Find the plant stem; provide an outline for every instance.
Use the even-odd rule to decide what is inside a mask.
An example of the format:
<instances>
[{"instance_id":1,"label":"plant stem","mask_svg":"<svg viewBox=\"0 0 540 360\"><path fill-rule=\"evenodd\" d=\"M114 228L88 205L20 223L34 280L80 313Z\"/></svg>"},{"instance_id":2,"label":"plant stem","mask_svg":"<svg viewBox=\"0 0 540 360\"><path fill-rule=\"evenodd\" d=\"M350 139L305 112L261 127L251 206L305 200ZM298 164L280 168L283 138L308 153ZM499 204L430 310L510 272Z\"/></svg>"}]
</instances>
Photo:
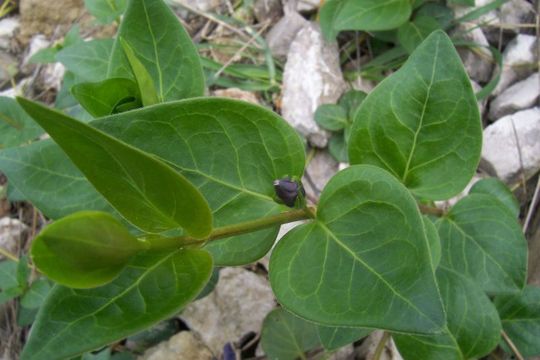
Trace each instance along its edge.
<instances>
[{"instance_id":1,"label":"plant stem","mask_svg":"<svg viewBox=\"0 0 540 360\"><path fill-rule=\"evenodd\" d=\"M254 220L226 226L215 228L207 238L203 239L199 239L188 236L172 237L168 238L156 236L147 238L143 237L141 240L147 241L152 249L167 249L178 248L179 246L198 245L207 243L207 242L252 232L283 224L306 219L314 218L316 210L310 207L293 210L286 212Z\"/></svg>"},{"instance_id":2,"label":"plant stem","mask_svg":"<svg viewBox=\"0 0 540 360\"><path fill-rule=\"evenodd\" d=\"M19 261L18 257L13 254L5 249L4 250L1 246L0 249L0 255L2 255L7 258L13 261L18 262L20 262Z\"/></svg>"},{"instance_id":3,"label":"plant stem","mask_svg":"<svg viewBox=\"0 0 540 360\"><path fill-rule=\"evenodd\" d=\"M422 213L428 215L434 215L440 217L444 216L446 214L444 210L439 208L433 207L426 205L420 204L418 205L421 212Z\"/></svg>"},{"instance_id":4,"label":"plant stem","mask_svg":"<svg viewBox=\"0 0 540 360\"><path fill-rule=\"evenodd\" d=\"M513 342L509 337L503 329L501 332L501 334L504 340L514 354L517 360L524 360L524 358Z\"/></svg>"},{"instance_id":5,"label":"plant stem","mask_svg":"<svg viewBox=\"0 0 540 360\"><path fill-rule=\"evenodd\" d=\"M381 357L384 350L385 346L388 341L390 337L390 335L389 333L385 331L382 336L378 344L373 357L373 360L380 360Z\"/></svg>"}]
</instances>

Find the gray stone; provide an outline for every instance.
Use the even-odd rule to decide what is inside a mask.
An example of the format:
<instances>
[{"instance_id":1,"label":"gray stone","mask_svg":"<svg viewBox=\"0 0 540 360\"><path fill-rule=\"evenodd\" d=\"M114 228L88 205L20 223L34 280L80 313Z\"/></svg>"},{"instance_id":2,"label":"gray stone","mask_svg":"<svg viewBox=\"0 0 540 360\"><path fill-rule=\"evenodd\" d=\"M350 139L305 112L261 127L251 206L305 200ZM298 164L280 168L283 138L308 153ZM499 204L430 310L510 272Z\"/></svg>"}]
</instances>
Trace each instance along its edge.
<instances>
[{"instance_id":1,"label":"gray stone","mask_svg":"<svg viewBox=\"0 0 540 360\"><path fill-rule=\"evenodd\" d=\"M314 119L314 113L320 105L328 103L335 103L346 88L340 67L339 55L337 44L326 42L323 38L320 28L317 24L311 23L302 28L291 45L285 67L283 85L282 116L315 147L324 148L327 144L330 134L318 126Z\"/></svg>"},{"instance_id":2,"label":"gray stone","mask_svg":"<svg viewBox=\"0 0 540 360\"><path fill-rule=\"evenodd\" d=\"M18 71L18 60L13 56L5 51L0 51L0 86L9 81L17 75Z\"/></svg>"},{"instance_id":3,"label":"gray stone","mask_svg":"<svg viewBox=\"0 0 540 360\"><path fill-rule=\"evenodd\" d=\"M283 16L283 9L282 5L281 0L256 0L253 6L254 15L258 22L263 23L268 21L275 22Z\"/></svg>"},{"instance_id":4,"label":"gray stone","mask_svg":"<svg viewBox=\"0 0 540 360\"><path fill-rule=\"evenodd\" d=\"M317 197L332 177L336 174L339 169L340 164L326 151L318 151L307 166L305 177L309 177L310 181L307 179L302 180L307 192L312 194Z\"/></svg>"},{"instance_id":5,"label":"gray stone","mask_svg":"<svg viewBox=\"0 0 540 360\"><path fill-rule=\"evenodd\" d=\"M489 44L482 30L482 29L471 23L467 24L460 24L454 33L463 40L478 44L479 46L473 49L462 47L458 49L458 51L468 74L471 79L479 83L486 83L491 79L494 61L491 52L486 48Z\"/></svg>"},{"instance_id":6,"label":"gray stone","mask_svg":"<svg viewBox=\"0 0 540 360\"><path fill-rule=\"evenodd\" d=\"M529 2L525 0L509 0L504 3L500 8L499 13L500 23L504 28L512 31L518 34L519 30L518 24L519 25L526 23L533 23L534 25L535 11L534 6Z\"/></svg>"},{"instance_id":7,"label":"gray stone","mask_svg":"<svg viewBox=\"0 0 540 360\"><path fill-rule=\"evenodd\" d=\"M0 49L9 49L10 47L11 41L14 36L15 32L19 29L20 25L19 17L11 17L0 20Z\"/></svg>"},{"instance_id":8,"label":"gray stone","mask_svg":"<svg viewBox=\"0 0 540 360\"><path fill-rule=\"evenodd\" d=\"M489 119L494 121L506 115L529 108L535 105L540 97L540 73L535 73L526 79L515 84L507 89L499 95L491 102L489 114Z\"/></svg>"},{"instance_id":9,"label":"gray stone","mask_svg":"<svg viewBox=\"0 0 540 360\"><path fill-rule=\"evenodd\" d=\"M521 111L511 115L505 116L489 126L484 131L484 139L483 143L481 168L492 175L496 176L507 183L512 184L518 181L523 170L526 179L540 169L540 108L536 107L528 110Z\"/></svg>"},{"instance_id":10,"label":"gray stone","mask_svg":"<svg viewBox=\"0 0 540 360\"><path fill-rule=\"evenodd\" d=\"M259 332L266 314L275 307L275 300L270 286L265 278L242 268L224 268L220 273L220 279L214 291L206 297L191 304L182 312L181 317L193 331L197 332L215 355L220 354L225 343L237 340L250 331Z\"/></svg>"},{"instance_id":11,"label":"gray stone","mask_svg":"<svg viewBox=\"0 0 540 360\"><path fill-rule=\"evenodd\" d=\"M53 64L48 64L42 69L41 75L43 82L43 87L46 89L53 89L57 91L60 89L64 75L66 70L64 66L60 63L51 63Z\"/></svg>"},{"instance_id":12,"label":"gray stone","mask_svg":"<svg viewBox=\"0 0 540 360\"><path fill-rule=\"evenodd\" d=\"M477 102L480 114L481 118L482 117L486 108L487 102L487 98L482 99L484 100L478 100ZM480 91L482 88L480 85L473 80L471 80L471 84L474 92L476 93Z\"/></svg>"},{"instance_id":13,"label":"gray stone","mask_svg":"<svg viewBox=\"0 0 540 360\"><path fill-rule=\"evenodd\" d=\"M147 350L142 356L138 357L138 360L211 360L215 358L212 353L208 348L196 335L188 331L182 331L169 339Z\"/></svg>"},{"instance_id":14,"label":"gray stone","mask_svg":"<svg viewBox=\"0 0 540 360\"><path fill-rule=\"evenodd\" d=\"M39 51L48 47L52 44L45 36L41 34L37 34L32 37L29 44L26 52L22 62L21 68L23 72L27 74L31 72L34 68L36 64L30 64L29 59L35 54Z\"/></svg>"},{"instance_id":15,"label":"gray stone","mask_svg":"<svg viewBox=\"0 0 540 360\"><path fill-rule=\"evenodd\" d=\"M492 93L495 96L499 94L515 82L523 79L533 73L537 67L538 61L538 54L536 50L538 42L536 36L521 34L519 34L508 44L503 53L503 66L498 84Z\"/></svg>"},{"instance_id":16,"label":"gray stone","mask_svg":"<svg viewBox=\"0 0 540 360\"><path fill-rule=\"evenodd\" d=\"M349 345L344 347L343 347L331 353L327 359L330 360L348 360L355 359L354 355L355 353L355 349L353 345Z\"/></svg>"},{"instance_id":17,"label":"gray stone","mask_svg":"<svg viewBox=\"0 0 540 360\"><path fill-rule=\"evenodd\" d=\"M0 247L8 251L13 254L16 254L21 243L21 239L25 236L25 232L27 231L28 227L23 223L17 219L9 218L10 217L5 217L0 220ZM4 258L1 254L0 256L0 261Z\"/></svg>"},{"instance_id":18,"label":"gray stone","mask_svg":"<svg viewBox=\"0 0 540 360\"><path fill-rule=\"evenodd\" d=\"M280 19L270 30L266 36L267 43L273 55L279 58L285 58L287 55L294 39L300 30L309 23L309 22L296 12L294 11L285 11L285 16Z\"/></svg>"}]
</instances>

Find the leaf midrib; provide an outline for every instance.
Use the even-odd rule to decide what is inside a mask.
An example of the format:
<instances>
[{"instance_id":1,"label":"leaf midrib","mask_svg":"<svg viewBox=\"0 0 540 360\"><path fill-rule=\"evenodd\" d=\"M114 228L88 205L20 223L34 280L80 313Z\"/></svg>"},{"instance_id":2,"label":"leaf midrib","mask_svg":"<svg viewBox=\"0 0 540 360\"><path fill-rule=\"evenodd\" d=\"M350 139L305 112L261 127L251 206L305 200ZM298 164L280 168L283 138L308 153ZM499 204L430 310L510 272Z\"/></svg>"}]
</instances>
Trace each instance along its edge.
<instances>
[{"instance_id":1,"label":"leaf midrib","mask_svg":"<svg viewBox=\"0 0 540 360\"><path fill-rule=\"evenodd\" d=\"M319 220L315 222L335 241L337 245L341 247L347 252L351 255L351 257L359 263L370 272L374 275L393 293L399 298L424 317L430 322L435 325L435 328L440 329L440 326L436 323L428 316L402 295L389 283L377 272L366 263L351 249L347 245L340 241L326 225Z\"/></svg>"}]
</instances>

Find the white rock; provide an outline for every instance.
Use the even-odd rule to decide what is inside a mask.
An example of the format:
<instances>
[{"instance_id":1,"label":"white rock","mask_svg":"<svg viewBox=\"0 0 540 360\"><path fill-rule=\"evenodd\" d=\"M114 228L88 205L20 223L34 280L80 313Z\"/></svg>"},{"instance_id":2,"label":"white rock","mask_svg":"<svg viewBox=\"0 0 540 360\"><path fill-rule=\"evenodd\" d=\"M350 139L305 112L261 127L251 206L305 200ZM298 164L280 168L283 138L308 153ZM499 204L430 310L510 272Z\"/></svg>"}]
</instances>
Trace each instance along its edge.
<instances>
[{"instance_id":1,"label":"white rock","mask_svg":"<svg viewBox=\"0 0 540 360\"><path fill-rule=\"evenodd\" d=\"M342 347L335 351L330 354L328 360L348 360L353 359L355 358L354 353L355 353L355 349L353 345L347 345L349 346Z\"/></svg>"},{"instance_id":2,"label":"white rock","mask_svg":"<svg viewBox=\"0 0 540 360\"><path fill-rule=\"evenodd\" d=\"M9 81L17 75L18 71L18 60L12 55L5 51L0 51L0 85L4 85L4 83Z\"/></svg>"},{"instance_id":3,"label":"white rock","mask_svg":"<svg viewBox=\"0 0 540 360\"><path fill-rule=\"evenodd\" d=\"M514 114L504 117L487 127L484 131L484 138L482 152L482 160L481 167L489 173L498 177L507 183L511 184L519 180L523 165L523 169L526 179L540 169L540 108L536 107L528 110L518 112Z\"/></svg>"},{"instance_id":4,"label":"white rock","mask_svg":"<svg viewBox=\"0 0 540 360\"><path fill-rule=\"evenodd\" d=\"M13 219L8 217L3 217L5 218L0 219L0 247L12 253L16 253L18 249L25 232L28 228L26 225L17 219ZM4 258L0 255L0 260Z\"/></svg>"},{"instance_id":5,"label":"white rock","mask_svg":"<svg viewBox=\"0 0 540 360\"><path fill-rule=\"evenodd\" d=\"M298 11L304 12L308 12L313 11L317 9L321 3L321 1L319 0L298 0L297 3L298 8L297 6Z\"/></svg>"},{"instance_id":6,"label":"white rock","mask_svg":"<svg viewBox=\"0 0 540 360\"><path fill-rule=\"evenodd\" d=\"M64 66L60 63L54 63L50 64L47 64L44 68L41 74L43 81L44 88L49 89L54 89L58 91L60 89L64 75L66 70Z\"/></svg>"},{"instance_id":7,"label":"white rock","mask_svg":"<svg viewBox=\"0 0 540 360\"><path fill-rule=\"evenodd\" d=\"M9 49L11 40L13 37L15 32L20 26L20 22L18 17L11 17L0 20L0 49Z\"/></svg>"},{"instance_id":8,"label":"white rock","mask_svg":"<svg viewBox=\"0 0 540 360\"><path fill-rule=\"evenodd\" d=\"M221 353L224 343L236 341L249 331L259 332L266 314L276 306L273 294L267 280L263 277L242 268L225 268L220 273L220 279L214 291L206 297L191 304L184 311L181 316L191 329L201 335L203 340L215 354Z\"/></svg>"},{"instance_id":9,"label":"white rock","mask_svg":"<svg viewBox=\"0 0 540 360\"><path fill-rule=\"evenodd\" d=\"M147 350L142 356L138 357L138 360L211 360L215 358L212 353L200 339L190 331L183 331L171 337L169 340L159 343L158 345Z\"/></svg>"},{"instance_id":10,"label":"white rock","mask_svg":"<svg viewBox=\"0 0 540 360\"><path fill-rule=\"evenodd\" d=\"M29 77L18 81L15 88L9 88L5 90L0 92L0 96L15 98L16 96L20 96L24 94L24 90L30 83L31 85L32 79Z\"/></svg>"},{"instance_id":11,"label":"white rock","mask_svg":"<svg viewBox=\"0 0 540 360\"><path fill-rule=\"evenodd\" d=\"M270 30L266 36L266 40L272 54L273 55L280 58L285 58L287 55L294 39L300 30L309 23L309 22L295 11L291 11L286 9L285 14Z\"/></svg>"},{"instance_id":12,"label":"white rock","mask_svg":"<svg viewBox=\"0 0 540 360\"><path fill-rule=\"evenodd\" d=\"M275 22L280 19L283 14L283 8L281 0L256 0L253 6L254 15L258 22L263 23L268 21Z\"/></svg>"},{"instance_id":13,"label":"white rock","mask_svg":"<svg viewBox=\"0 0 540 360\"><path fill-rule=\"evenodd\" d=\"M491 77L494 63L491 52L484 47L489 45L489 44L481 28L477 27L475 24L460 24L454 33L463 40L478 44L479 46L473 49L462 47L458 49L460 55L466 70L472 80L481 83L485 83L489 81Z\"/></svg>"},{"instance_id":14,"label":"white rock","mask_svg":"<svg viewBox=\"0 0 540 360\"><path fill-rule=\"evenodd\" d=\"M323 38L320 28L317 24L311 23L301 29L293 42L289 51L284 73L283 88L282 115L291 125L307 138L312 145L322 148L327 145L330 134L318 126L314 119L314 113L319 106L326 103L335 103L346 88L340 67L339 56L337 44L326 42Z\"/></svg>"},{"instance_id":15,"label":"white rock","mask_svg":"<svg viewBox=\"0 0 540 360\"><path fill-rule=\"evenodd\" d=\"M536 73L524 80L519 82L508 88L493 100L490 105L489 118L494 121L504 116L520 110L523 110L535 105L540 97L540 73Z\"/></svg>"},{"instance_id":16,"label":"white rock","mask_svg":"<svg viewBox=\"0 0 540 360\"><path fill-rule=\"evenodd\" d=\"M222 0L171 0L172 2L180 5L184 5L191 8L198 10L198 11L207 12L214 10L222 4L225 2Z\"/></svg>"},{"instance_id":17,"label":"white rock","mask_svg":"<svg viewBox=\"0 0 540 360\"><path fill-rule=\"evenodd\" d=\"M522 79L534 72L538 62L538 55L536 50L537 44L537 40L536 36L521 34L519 34L508 44L503 53L503 68L501 72L499 83L492 93L492 95L498 95L508 87L517 81Z\"/></svg>"},{"instance_id":18,"label":"white rock","mask_svg":"<svg viewBox=\"0 0 540 360\"><path fill-rule=\"evenodd\" d=\"M535 14L535 10L532 4L525 0L508 0L501 6L499 11L500 23L516 33L518 33L519 29L518 25L525 23L534 23Z\"/></svg>"}]
</instances>

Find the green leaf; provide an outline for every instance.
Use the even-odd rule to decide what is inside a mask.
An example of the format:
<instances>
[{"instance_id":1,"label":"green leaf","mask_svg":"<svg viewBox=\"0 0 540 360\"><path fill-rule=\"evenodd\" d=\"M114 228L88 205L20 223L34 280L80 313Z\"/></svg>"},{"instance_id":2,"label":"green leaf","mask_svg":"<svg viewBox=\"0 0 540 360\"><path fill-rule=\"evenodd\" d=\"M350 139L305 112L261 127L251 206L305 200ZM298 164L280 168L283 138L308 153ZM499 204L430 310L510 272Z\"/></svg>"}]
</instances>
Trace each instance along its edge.
<instances>
[{"instance_id":1,"label":"green leaf","mask_svg":"<svg viewBox=\"0 0 540 360\"><path fill-rule=\"evenodd\" d=\"M315 221L295 228L284 236L273 251L270 262L270 281L278 301L287 309L304 318L325 325L376 328L418 333L431 333L439 331L446 322L433 271L428 243L419 211L413 196L390 174L376 166L350 166L333 177L322 192Z\"/></svg>"},{"instance_id":2,"label":"green leaf","mask_svg":"<svg viewBox=\"0 0 540 360\"><path fill-rule=\"evenodd\" d=\"M463 5L468 6L475 6L475 0L449 0L447 1L451 4Z\"/></svg>"},{"instance_id":3,"label":"green leaf","mask_svg":"<svg viewBox=\"0 0 540 360\"><path fill-rule=\"evenodd\" d=\"M57 56L57 60L63 64L70 71L83 81L91 82L102 81L109 77L107 74L108 64L114 41L111 39L97 39L75 44L65 48L58 52Z\"/></svg>"},{"instance_id":4,"label":"green leaf","mask_svg":"<svg viewBox=\"0 0 540 360\"><path fill-rule=\"evenodd\" d=\"M436 3L431 2L427 2L420 7L415 13L415 17L431 17L435 19L439 23L439 27L443 29L447 29L451 24L454 19L454 13L451 9L444 5Z\"/></svg>"},{"instance_id":5,"label":"green leaf","mask_svg":"<svg viewBox=\"0 0 540 360\"><path fill-rule=\"evenodd\" d=\"M290 360L305 359L305 352L312 350L320 346L320 342L317 331L317 326L293 315L281 308L278 308L271 311L266 317L263 323L261 335L261 346L268 359Z\"/></svg>"},{"instance_id":6,"label":"green leaf","mask_svg":"<svg viewBox=\"0 0 540 360\"><path fill-rule=\"evenodd\" d=\"M469 192L471 194L484 194L491 195L495 197L504 204L511 213L517 218L520 212L520 207L519 203L513 194L504 182L496 178L487 178L479 181L475 183L472 187Z\"/></svg>"},{"instance_id":7,"label":"green leaf","mask_svg":"<svg viewBox=\"0 0 540 360\"><path fill-rule=\"evenodd\" d=\"M66 71L63 80L62 85L56 97L55 104L55 108L63 111L69 115L78 119L82 121L87 122L94 118L79 104L77 100L72 94L70 90L75 85L84 81L79 78L73 73L70 71Z\"/></svg>"},{"instance_id":8,"label":"green leaf","mask_svg":"<svg viewBox=\"0 0 540 360\"><path fill-rule=\"evenodd\" d=\"M436 31L429 36L414 52L402 68L379 84L368 96L362 104L357 114L349 142L349 157L352 164L372 164L386 169L399 179L417 196L431 200L446 199L460 192L472 178L480 159L482 130L476 99L469 80L452 42L444 32Z\"/></svg>"},{"instance_id":9,"label":"green leaf","mask_svg":"<svg viewBox=\"0 0 540 360\"><path fill-rule=\"evenodd\" d=\"M332 131L338 131L344 129L348 124L347 118L347 114L346 110L342 107L338 105L330 104L323 104L317 108L314 117L318 125L325 129Z\"/></svg>"},{"instance_id":10,"label":"green leaf","mask_svg":"<svg viewBox=\"0 0 540 360\"><path fill-rule=\"evenodd\" d=\"M122 21L108 68L104 73L108 77L132 77L128 60L124 54L119 39L124 39L132 48L135 56L139 59L142 65L149 73L156 88L158 97L162 101L168 101L204 95L205 81L197 50L176 16L162 0L131 0Z\"/></svg>"},{"instance_id":11,"label":"green leaf","mask_svg":"<svg viewBox=\"0 0 540 360\"><path fill-rule=\"evenodd\" d=\"M35 139L44 132L24 111L14 99L0 96L0 149L2 149L19 146Z\"/></svg>"},{"instance_id":12,"label":"green leaf","mask_svg":"<svg viewBox=\"0 0 540 360\"><path fill-rule=\"evenodd\" d=\"M51 279L63 285L75 288L87 288L99 286L108 283L116 277L135 254L147 248L146 244L133 237L124 226L108 213L84 211L63 218L45 227L32 243L31 255L34 263L42 273Z\"/></svg>"},{"instance_id":13,"label":"green leaf","mask_svg":"<svg viewBox=\"0 0 540 360\"><path fill-rule=\"evenodd\" d=\"M28 279L30 275L30 269L28 265L28 255L24 255L19 258L18 264L17 262L17 279L18 285L25 289L28 285Z\"/></svg>"},{"instance_id":14,"label":"green leaf","mask_svg":"<svg viewBox=\"0 0 540 360\"><path fill-rule=\"evenodd\" d=\"M354 90L348 90L339 100L339 105L344 108L347 113L348 121L352 122L355 117L356 112L365 98L367 97L367 93L362 91Z\"/></svg>"},{"instance_id":15,"label":"green leaf","mask_svg":"<svg viewBox=\"0 0 540 360\"><path fill-rule=\"evenodd\" d=\"M99 23L104 24L108 24L112 22L118 18L124 12L127 5L127 0L85 0L84 2L86 7L90 13L92 15L97 19Z\"/></svg>"},{"instance_id":16,"label":"green leaf","mask_svg":"<svg viewBox=\"0 0 540 360\"><path fill-rule=\"evenodd\" d=\"M352 343L369 335L372 331L371 329L355 328L350 328L330 327L319 325L318 324L317 329L320 340L323 346L327 351L331 351L336 350L342 347Z\"/></svg>"},{"instance_id":17,"label":"green leaf","mask_svg":"<svg viewBox=\"0 0 540 360\"><path fill-rule=\"evenodd\" d=\"M87 111L95 117L100 117L109 115L118 112L118 106L130 101L137 107L142 107L141 98L137 84L132 80L124 78L112 78L96 83L83 83L77 84L71 88L72 94Z\"/></svg>"},{"instance_id":18,"label":"green leaf","mask_svg":"<svg viewBox=\"0 0 540 360\"><path fill-rule=\"evenodd\" d=\"M0 289L4 289L3 290L19 286L19 283L17 279L17 273L18 263L14 261L8 260L0 261Z\"/></svg>"},{"instance_id":19,"label":"green leaf","mask_svg":"<svg viewBox=\"0 0 540 360\"><path fill-rule=\"evenodd\" d=\"M540 343L538 340L540 337L540 288L532 286L526 286L522 293L514 295L502 295L495 298L494 303L499 313L504 330L520 351L523 356L530 357L540 355Z\"/></svg>"},{"instance_id":20,"label":"green leaf","mask_svg":"<svg viewBox=\"0 0 540 360\"><path fill-rule=\"evenodd\" d=\"M212 217L206 201L198 190L184 177L176 172L169 166L150 155L87 125L31 101L19 98L19 102L23 107L49 134L62 148L96 188L125 218L136 226L147 232L160 232L175 228L182 227L195 237L204 237L210 233Z\"/></svg>"},{"instance_id":21,"label":"green leaf","mask_svg":"<svg viewBox=\"0 0 540 360\"><path fill-rule=\"evenodd\" d=\"M22 360L43 359L58 359L71 358L84 352L98 348L140 331L176 313L199 293L210 276L212 269L212 258L206 251L193 249L168 252L145 252L137 256L112 283L95 289L76 290L57 285L51 291L39 312L21 357Z\"/></svg>"},{"instance_id":22,"label":"green leaf","mask_svg":"<svg viewBox=\"0 0 540 360\"><path fill-rule=\"evenodd\" d=\"M347 145L345 141L344 134L340 133L341 134L335 134L330 138L329 145L329 153L339 162L347 163L348 161Z\"/></svg>"},{"instance_id":23,"label":"green leaf","mask_svg":"<svg viewBox=\"0 0 540 360\"><path fill-rule=\"evenodd\" d=\"M504 293L521 291L525 283L527 264L527 244L518 222L512 213L496 198L490 195L472 194L462 199L450 210L448 214L436 223L443 248L441 264L462 274L475 281L480 288L489 293Z\"/></svg>"},{"instance_id":24,"label":"green leaf","mask_svg":"<svg viewBox=\"0 0 540 360\"><path fill-rule=\"evenodd\" d=\"M412 53L416 48L423 41L434 31L440 28L440 24L435 18L428 16L417 16L414 20L406 23L399 27L398 32L398 42L406 49L408 53Z\"/></svg>"},{"instance_id":25,"label":"green leaf","mask_svg":"<svg viewBox=\"0 0 540 360\"><path fill-rule=\"evenodd\" d=\"M213 269L211 277L202 290L198 295L196 299L197 300L201 299L207 296L214 290L217 285L219 281L220 273L220 268L217 267Z\"/></svg>"},{"instance_id":26,"label":"green leaf","mask_svg":"<svg viewBox=\"0 0 540 360\"><path fill-rule=\"evenodd\" d=\"M412 9L410 0L328 0L321 9L320 16L321 26L326 36L330 39L335 37L339 31L346 30L356 30L373 31L390 30L398 27L410 18Z\"/></svg>"},{"instance_id":27,"label":"green leaf","mask_svg":"<svg viewBox=\"0 0 540 360\"><path fill-rule=\"evenodd\" d=\"M305 163L304 147L297 133L281 118L272 112L258 106L229 99L207 98L187 100L162 104L104 118L93 123L97 128L130 144L163 159L173 166L202 192L212 209L215 228L257 219L283 211L284 207L274 201L273 181L287 175L301 178ZM212 254L216 263L221 266L246 264L255 261L268 252L276 238L280 226L230 238L210 242L206 247Z\"/></svg>"},{"instance_id":28,"label":"green leaf","mask_svg":"<svg viewBox=\"0 0 540 360\"><path fill-rule=\"evenodd\" d=\"M430 249L431 258L433 263L433 268L435 269L439 266L441 258L441 244L439 235L436 227L434 223L430 219L430 218L424 215L422 218L424 223L424 228L428 241Z\"/></svg>"},{"instance_id":29,"label":"green leaf","mask_svg":"<svg viewBox=\"0 0 540 360\"><path fill-rule=\"evenodd\" d=\"M45 279L38 279L32 283L28 290L21 299L21 306L22 306L28 309L36 309L40 307L44 301L51 288L48 281Z\"/></svg>"},{"instance_id":30,"label":"green leaf","mask_svg":"<svg viewBox=\"0 0 540 360\"><path fill-rule=\"evenodd\" d=\"M452 271L442 267L437 270L437 279L443 299L448 322L447 326L441 334L429 336L415 336L395 334L393 336L400 353L406 360L412 359L435 360L464 360L474 358L480 358L490 353L497 345L500 339L501 323L495 308L486 295L472 282Z\"/></svg>"},{"instance_id":31,"label":"green leaf","mask_svg":"<svg viewBox=\"0 0 540 360\"><path fill-rule=\"evenodd\" d=\"M87 180L73 164L64 152L52 141L52 140L37 141L28 146L8 149L0 151L0 169L8 177L10 185L16 184L18 190L46 216L52 219L57 219L78 211L89 210L96 210L114 212L112 208Z\"/></svg>"},{"instance_id":32,"label":"green leaf","mask_svg":"<svg viewBox=\"0 0 540 360\"><path fill-rule=\"evenodd\" d=\"M147 70L141 62L127 41L120 37L119 39L123 50L130 64L130 66L134 75L141 95L141 99L144 106L149 106L160 102L154 83L150 75Z\"/></svg>"}]
</instances>

